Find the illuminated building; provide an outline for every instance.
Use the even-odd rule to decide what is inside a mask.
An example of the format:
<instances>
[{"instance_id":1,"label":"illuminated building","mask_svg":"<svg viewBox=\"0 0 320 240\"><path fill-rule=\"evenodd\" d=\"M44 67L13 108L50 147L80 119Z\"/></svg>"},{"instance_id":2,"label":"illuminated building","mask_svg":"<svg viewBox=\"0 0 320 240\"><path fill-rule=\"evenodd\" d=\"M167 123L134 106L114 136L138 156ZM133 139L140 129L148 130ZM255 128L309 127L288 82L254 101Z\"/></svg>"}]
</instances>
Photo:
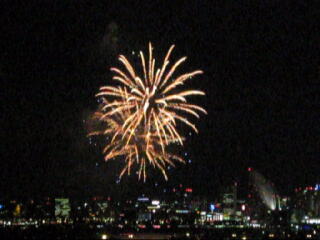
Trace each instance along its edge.
<instances>
[{"instance_id":1,"label":"illuminated building","mask_svg":"<svg viewBox=\"0 0 320 240\"><path fill-rule=\"evenodd\" d=\"M292 213L291 220L293 223L310 222L310 219L320 219L320 185L316 183L316 186L308 186L304 188L300 187L295 189L295 193L293 197L292 198ZM316 222L318 221L313 221Z\"/></svg>"}]
</instances>

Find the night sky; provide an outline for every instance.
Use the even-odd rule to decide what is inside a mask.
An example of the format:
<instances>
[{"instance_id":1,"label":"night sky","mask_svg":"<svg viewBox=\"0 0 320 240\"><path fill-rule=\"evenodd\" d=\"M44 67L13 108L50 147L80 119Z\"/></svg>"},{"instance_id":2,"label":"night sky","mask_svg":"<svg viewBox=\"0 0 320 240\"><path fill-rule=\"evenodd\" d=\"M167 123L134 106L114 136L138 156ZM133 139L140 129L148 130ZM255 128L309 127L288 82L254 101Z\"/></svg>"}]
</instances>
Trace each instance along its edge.
<instances>
[{"instance_id":1,"label":"night sky","mask_svg":"<svg viewBox=\"0 0 320 240\"><path fill-rule=\"evenodd\" d=\"M297 186L313 185L320 180L320 51L319 8L310 1L94 1L39 1L19 1L5 1L0 16L1 35L0 56L1 100L1 134L0 197L79 196L130 194L152 191L181 183L193 187L196 193L214 198L225 187L237 180L245 191L247 184L247 168L252 167L267 177L281 194L288 194ZM97 102L94 96L100 86L111 82L110 66L120 66L116 55L123 54L134 60L132 51L147 50L147 45L150 40L154 45L156 57L162 59L171 44L177 45L171 58L177 60L184 55L188 56L187 63L181 66L181 73L201 68L205 73L189 81L189 86L207 92L206 96L194 97L189 100L205 107L209 114L196 121L200 133L191 135L181 153L187 153L186 159L188 163L169 171L169 182L165 184L158 172L150 170L151 177L146 183L138 182L136 176L125 177L120 183L116 184L121 162L104 163L99 140L89 143L84 122L97 107ZM186 127L181 129L187 136L190 130Z\"/></svg>"}]
</instances>

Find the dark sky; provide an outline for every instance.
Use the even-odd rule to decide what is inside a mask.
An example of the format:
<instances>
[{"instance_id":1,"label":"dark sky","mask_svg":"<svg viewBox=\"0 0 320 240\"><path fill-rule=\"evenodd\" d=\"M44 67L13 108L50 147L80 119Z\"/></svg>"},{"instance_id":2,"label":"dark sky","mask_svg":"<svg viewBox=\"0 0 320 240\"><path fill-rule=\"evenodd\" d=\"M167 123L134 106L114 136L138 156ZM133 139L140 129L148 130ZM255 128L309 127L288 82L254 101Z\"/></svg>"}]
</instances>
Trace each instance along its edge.
<instances>
[{"instance_id":1,"label":"dark sky","mask_svg":"<svg viewBox=\"0 0 320 240\"><path fill-rule=\"evenodd\" d=\"M0 61L1 87L1 142L0 197L21 196L110 194L147 191L158 181L161 187L181 183L194 187L197 193L214 196L225 186L238 180L245 190L247 178L246 168L252 166L273 182L280 193L287 193L299 185L314 184L320 180L320 130L319 126L320 104L319 48L320 44L319 9L312 1L100 1L39 1L20 2L6 1L0 15L1 37ZM126 177L120 184L116 184L116 174L121 166L119 162L104 163L99 148L89 144L83 122L97 106L94 96L100 86L110 83L110 66L119 66L116 56L120 54L131 55L132 51L146 50L149 40L154 44L156 56L162 58L172 43L176 45L173 60L186 55L188 60L181 69L186 72L201 68L205 74L190 81L189 86L203 90L208 94L204 97L195 97L191 100L206 107L209 114L196 121L199 128L199 135L193 134L188 140L184 149L193 162L169 171L169 183L159 180L158 172L150 171L152 176L146 184L138 183L135 177Z\"/></svg>"}]
</instances>

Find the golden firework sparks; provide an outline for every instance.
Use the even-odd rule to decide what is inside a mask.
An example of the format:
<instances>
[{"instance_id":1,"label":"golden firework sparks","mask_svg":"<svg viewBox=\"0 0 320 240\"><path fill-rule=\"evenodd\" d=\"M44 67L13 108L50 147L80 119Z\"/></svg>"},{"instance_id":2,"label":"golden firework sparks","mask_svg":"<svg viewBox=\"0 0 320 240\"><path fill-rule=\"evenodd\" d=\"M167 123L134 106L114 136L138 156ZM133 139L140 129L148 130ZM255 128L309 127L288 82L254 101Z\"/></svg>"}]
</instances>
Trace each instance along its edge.
<instances>
[{"instance_id":1,"label":"golden firework sparks","mask_svg":"<svg viewBox=\"0 0 320 240\"><path fill-rule=\"evenodd\" d=\"M110 142L105 147L103 151L105 155L105 160L107 161L114 158L121 157L125 160L125 165L120 174L120 178L127 172L130 176L132 167L136 164L138 165L138 172L139 180L142 176L145 182L147 176L146 169L146 165L149 164L161 170L162 173L166 180L168 179L165 169L166 169L167 165L175 166L173 161L178 161L184 163L183 159L176 155L168 153L167 150L163 151L159 141L157 133L151 129L147 129L144 124L142 127L136 128L132 138L128 141L127 139L123 139L124 131L122 126L131 113L127 111L124 111L102 120L106 123L106 128L103 130L90 133L90 135L102 134L110 137ZM97 111L94 116L100 119L103 114L101 111ZM172 143L177 141L177 139L167 138L168 143Z\"/></svg>"},{"instance_id":2,"label":"golden firework sparks","mask_svg":"<svg viewBox=\"0 0 320 240\"><path fill-rule=\"evenodd\" d=\"M104 103L101 110L98 115L100 120L107 122L107 127L103 134L113 135L111 143L106 146L104 151L106 161L117 156L124 156L126 163L125 167L121 173L120 177L126 172L130 173L130 169L132 164L136 163L140 166L139 171L139 177L143 174L145 180L146 177L146 162L160 169L167 180L165 171L167 163L173 165L172 160L184 161L182 159L167 152L166 147L173 142L178 142L182 145L183 139L176 129L177 121L182 122L198 133L196 126L188 120L187 116L192 115L199 118L199 112L207 113L204 109L197 105L187 103L187 97L193 95L204 95L204 92L196 90L190 90L178 91L178 86L183 84L189 79L203 72L199 70L183 74L177 77L172 77L175 71L186 59L186 57L181 58L169 68L169 59L173 49L174 45L170 47L160 68L156 69L152 46L149 42L149 60L147 66L143 52L140 51L140 56L142 68L143 76L139 76L125 56L119 55L119 61L124 65L125 71L115 68L111 68L111 71L115 73L113 79L118 82L118 86L105 86L101 87L99 93L95 96L104 98Z\"/></svg>"}]
</instances>

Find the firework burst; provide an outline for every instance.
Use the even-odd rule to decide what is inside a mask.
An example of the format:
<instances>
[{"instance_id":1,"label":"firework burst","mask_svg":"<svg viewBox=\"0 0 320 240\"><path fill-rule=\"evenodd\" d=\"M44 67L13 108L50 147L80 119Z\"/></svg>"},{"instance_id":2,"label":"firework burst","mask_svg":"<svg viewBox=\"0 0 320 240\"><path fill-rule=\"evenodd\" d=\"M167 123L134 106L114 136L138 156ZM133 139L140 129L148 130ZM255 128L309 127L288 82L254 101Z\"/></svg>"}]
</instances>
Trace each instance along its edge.
<instances>
[{"instance_id":1,"label":"firework burst","mask_svg":"<svg viewBox=\"0 0 320 240\"><path fill-rule=\"evenodd\" d=\"M188 90L178 91L178 86L183 84L189 79L203 72L199 70L183 74L177 77L173 77L173 73L186 59L186 57L181 58L169 68L169 58L175 45L172 45L168 51L160 68L156 69L151 43L149 43L149 60L147 64L143 52L140 51L140 57L143 76L139 76L125 56L119 55L119 61L124 65L125 71L115 68L111 68L111 71L115 73L113 79L118 82L118 86L105 86L101 87L99 93L95 95L104 99L102 108L97 114L100 121L106 122L107 127L103 133L112 136L111 142L105 147L104 151L106 160L119 156L124 156L126 164L120 175L120 177L126 172L130 173L131 165L135 163L139 164L139 179L142 173L146 179L146 162L160 169L167 180L165 169L167 164L174 165L172 160L177 160L183 162L183 159L167 152L167 146L174 142L177 142L183 145L183 138L178 132L176 128L178 122L182 122L198 133L196 126L188 120L187 116L192 115L199 118L199 112L207 113L204 109L197 105L187 103L186 97L193 95L204 95L204 92L196 90Z\"/></svg>"}]
</instances>

